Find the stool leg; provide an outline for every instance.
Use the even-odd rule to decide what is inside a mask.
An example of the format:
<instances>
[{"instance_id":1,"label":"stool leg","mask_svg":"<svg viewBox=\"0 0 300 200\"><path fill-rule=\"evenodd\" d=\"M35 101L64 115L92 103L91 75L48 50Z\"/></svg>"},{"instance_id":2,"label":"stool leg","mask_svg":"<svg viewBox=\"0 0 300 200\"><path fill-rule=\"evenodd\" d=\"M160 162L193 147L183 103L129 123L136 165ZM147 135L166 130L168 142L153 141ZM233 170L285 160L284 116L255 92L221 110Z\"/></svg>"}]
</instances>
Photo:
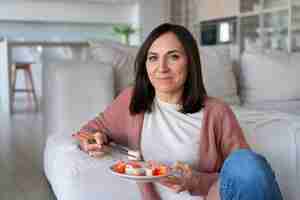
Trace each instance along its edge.
<instances>
[{"instance_id":1,"label":"stool leg","mask_svg":"<svg viewBox=\"0 0 300 200\"><path fill-rule=\"evenodd\" d=\"M13 110L14 107L15 97L16 81L17 75L17 71L15 65L14 65L12 69L12 79L11 92L12 96L11 100L12 108L12 112L14 112L14 108Z\"/></svg>"},{"instance_id":2,"label":"stool leg","mask_svg":"<svg viewBox=\"0 0 300 200\"><path fill-rule=\"evenodd\" d=\"M31 87L33 97L35 105L35 110L37 113L38 109L38 101L37 96L35 90L33 79L32 74L31 67L29 67L28 69L27 67L27 72Z\"/></svg>"},{"instance_id":3,"label":"stool leg","mask_svg":"<svg viewBox=\"0 0 300 200\"><path fill-rule=\"evenodd\" d=\"M29 91L25 92L27 93L27 100L28 98L27 103L29 110L30 108L30 107L32 103L30 103L34 100L33 99L31 95L32 91L31 93L32 89L30 79L30 74L29 76L28 69L29 71L28 67L23 69L24 74L25 88L25 89Z\"/></svg>"}]
</instances>

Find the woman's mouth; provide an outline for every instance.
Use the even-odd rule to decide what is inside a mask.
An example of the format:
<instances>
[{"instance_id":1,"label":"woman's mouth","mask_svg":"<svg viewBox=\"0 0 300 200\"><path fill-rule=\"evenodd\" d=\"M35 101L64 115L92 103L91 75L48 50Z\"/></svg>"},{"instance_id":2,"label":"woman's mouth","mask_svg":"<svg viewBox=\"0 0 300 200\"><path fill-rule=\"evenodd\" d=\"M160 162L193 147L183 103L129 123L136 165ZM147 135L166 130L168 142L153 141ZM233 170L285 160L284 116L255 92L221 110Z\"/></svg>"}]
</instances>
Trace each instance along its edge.
<instances>
[{"instance_id":1,"label":"woman's mouth","mask_svg":"<svg viewBox=\"0 0 300 200\"><path fill-rule=\"evenodd\" d=\"M169 79L173 77L171 77L156 77L156 79Z\"/></svg>"}]
</instances>

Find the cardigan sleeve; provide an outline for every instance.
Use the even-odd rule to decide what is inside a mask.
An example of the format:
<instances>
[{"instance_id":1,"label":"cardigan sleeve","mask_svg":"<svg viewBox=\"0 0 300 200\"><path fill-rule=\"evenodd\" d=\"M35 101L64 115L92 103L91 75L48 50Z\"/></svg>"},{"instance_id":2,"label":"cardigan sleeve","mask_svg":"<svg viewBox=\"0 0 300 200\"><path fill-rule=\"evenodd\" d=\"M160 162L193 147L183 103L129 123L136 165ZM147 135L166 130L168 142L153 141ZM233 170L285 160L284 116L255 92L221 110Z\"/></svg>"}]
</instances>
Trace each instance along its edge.
<instances>
[{"instance_id":1,"label":"cardigan sleeve","mask_svg":"<svg viewBox=\"0 0 300 200\"><path fill-rule=\"evenodd\" d=\"M130 115L129 106L133 89L129 88L124 91L107 107L103 113L101 113L93 119L87 122L79 131L95 132L100 131L104 133L112 140L118 143L135 148L138 146L138 134L141 129L143 116L140 113L138 116L134 116ZM143 200L160 200L160 198L152 183L143 183L138 185L139 189Z\"/></svg>"},{"instance_id":2,"label":"cardigan sleeve","mask_svg":"<svg viewBox=\"0 0 300 200\"><path fill-rule=\"evenodd\" d=\"M128 145L129 141L130 127L132 130L132 121L133 117L130 116L129 109L129 104L131 96L131 89L127 89L121 93L104 111L99 114L94 118L90 120L80 128L79 132L85 132L90 133L101 132L107 135L109 139L114 140L114 141L124 145Z\"/></svg>"},{"instance_id":3,"label":"cardigan sleeve","mask_svg":"<svg viewBox=\"0 0 300 200\"><path fill-rule=\"evenodd\" d=\"M218 100L214 100L208 107L210 119L213 128L209 129L213 131L213 134L207 134L215 136L211 138L212 143L209 144L213 146L208 147L208 149L214 149L210 155L214 154L215 165L214 169L220 169L224 161L230 153L237 149L244 148L250 148L246 141L242 130L234 114L228 105L223 102ZM187 187L191 195L197 195L206 196L213 185L218 181L219 175L218 171L214 172L204 172L194 171L189 179Z\"/></svg>"},{"instance_id":4,"label":"cardigan sleeve","mask_svg":"<svg viewBox=\"0 0 300 200\"><path fill-rule=\"evenodd\" d=\"M242 129L239 124L239 123L230 107L228 105L224 105L222 111L222 116L220 119L220 123L218 123L219 128L217 128L221 131L220 138L220 142L221 146L220 146L222 153L223 158L222 159L223 161L227 158L229 154L238 149L245 148L250 148L245 138L244 133Z\"/></svg>"}]
</instances>

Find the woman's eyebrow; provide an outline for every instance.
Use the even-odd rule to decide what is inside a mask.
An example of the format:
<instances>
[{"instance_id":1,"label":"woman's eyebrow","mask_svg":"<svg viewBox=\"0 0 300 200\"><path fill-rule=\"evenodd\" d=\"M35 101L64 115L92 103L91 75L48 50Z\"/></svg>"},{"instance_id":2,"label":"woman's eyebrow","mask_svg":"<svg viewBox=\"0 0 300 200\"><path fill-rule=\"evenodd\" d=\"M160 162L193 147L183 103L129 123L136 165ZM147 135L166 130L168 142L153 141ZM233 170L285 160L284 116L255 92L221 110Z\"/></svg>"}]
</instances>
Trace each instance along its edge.
<instances>
[{"instance_id":1,"label":"woman's eyebrow","mask_svg":"<svg viewBox=\"0 0 300 200\"><path fill-rule=\"evenodd\" d=\"M159 53L152 52L148 52L148 55L157 55Z\"/></svg>"},{"instance_id":2,"label":"woman's eyebrow","mask_svg":"<svg viewBox=\"0 0 300 200\"><path fill-rule=\"evenodd\" d=\"M181 53L183 52L177 49L173 49L175 50L171 50L166 53L168 54L177 53Z\"/></svg>"},{"instance_id":3,"label":"woman's eyebrow","mask_svg":"<svg viewBox=\"0 0 300 200\"><path fill-rule=\"evenodd\" d=\"M167 54L178 53L183 53L183 52L177 49L174 49L169 51L168 50ZM158 53L149 51L148 54L149 55L158 55Z\"/></svg>"}]
</instances>

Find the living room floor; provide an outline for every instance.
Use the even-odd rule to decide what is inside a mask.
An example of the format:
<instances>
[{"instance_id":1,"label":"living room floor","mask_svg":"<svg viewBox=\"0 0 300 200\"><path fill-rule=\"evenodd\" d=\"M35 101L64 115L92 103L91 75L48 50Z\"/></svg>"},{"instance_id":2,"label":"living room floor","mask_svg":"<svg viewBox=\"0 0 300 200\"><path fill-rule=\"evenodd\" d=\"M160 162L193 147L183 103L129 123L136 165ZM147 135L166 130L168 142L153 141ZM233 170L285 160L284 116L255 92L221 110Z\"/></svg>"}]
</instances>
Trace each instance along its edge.
<instances>
[{"instance_id":1,"label":"living room floor","mask_svg":"<svg viewBox=\"0 0 300 200\"><path fill-rule=\"evenodd\" d=\"M23 110L23 103L16 103L16 111L9 120L2 115L0 115L1 122L0 123L0 143L1 147L0 156L0 200L10 200L14 199L19 200L46 200L55 199L48 185L46 178L43 173L42 156L46 136L43 135L42 126L42 117L40 112L33 112L30 110Z\"/></svg>"}]
</instances>

